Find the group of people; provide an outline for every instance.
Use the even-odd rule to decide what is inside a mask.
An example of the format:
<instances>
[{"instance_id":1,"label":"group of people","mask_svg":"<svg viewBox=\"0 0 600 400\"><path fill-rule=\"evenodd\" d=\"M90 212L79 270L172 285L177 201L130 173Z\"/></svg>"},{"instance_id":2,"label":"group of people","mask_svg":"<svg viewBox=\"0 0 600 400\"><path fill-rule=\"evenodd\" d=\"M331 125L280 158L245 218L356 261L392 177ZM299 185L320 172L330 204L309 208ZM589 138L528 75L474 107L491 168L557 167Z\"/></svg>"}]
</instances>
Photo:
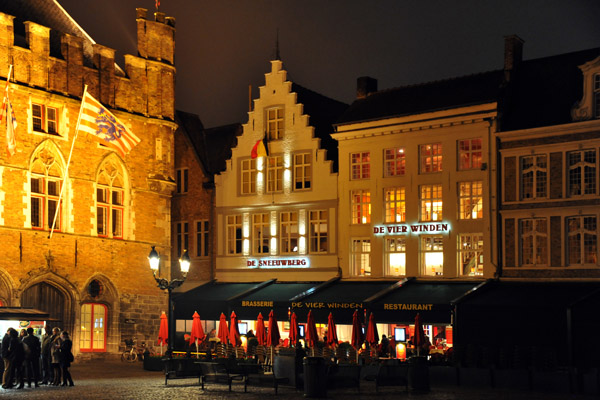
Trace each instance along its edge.
<instances>
[{"instance_id":1,"label":"group of people","mask_svg":"<svg viewBox=\"0 0 600 400\"><path fill-rule=\"evenodd\" d=\"M32 327L26 329L22 329L20 333L14 328L9 328L2 340L0 350L3 361L2 388L7 389L14 388L23 389L26 375L28 387L32 387L32 382L36 388L41 384L60 386L62 380L62 386L74 386L69 369L74 359L72 352L72 343L68 333L57 328L53 328L50 334L48 327L42 340L35 335Z\"/></svg>"}]
</instances>

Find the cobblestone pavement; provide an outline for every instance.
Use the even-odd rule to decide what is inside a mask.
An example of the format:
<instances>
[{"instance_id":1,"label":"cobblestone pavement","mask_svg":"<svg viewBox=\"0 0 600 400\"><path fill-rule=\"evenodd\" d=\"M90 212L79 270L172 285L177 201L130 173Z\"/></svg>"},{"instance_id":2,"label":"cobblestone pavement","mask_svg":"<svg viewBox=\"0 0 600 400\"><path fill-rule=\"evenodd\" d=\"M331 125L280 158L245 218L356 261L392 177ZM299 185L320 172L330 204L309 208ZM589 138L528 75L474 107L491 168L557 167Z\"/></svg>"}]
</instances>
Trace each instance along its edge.
<instances>
[{"instance_id":1,"label":"cobblestone pavement","mask_svg":"<svg viewBox=\"0 0 600 400\"><path fill-rule=\"evenodd\" d=\"M9 389L0 389L0 398L15 399L74 399L89 400L136 399L168 400L191 399L215 399L274 400L283 398L287 400L304 399L303 393L287 387L280 387L279 394L275 396L273 388L263 388L249 387L248 393L243 393L243 386L239 384L233 386L233 390L230 394L226 385L208 384L203 392L194 379L170 381L168 386L164 386L164 375L160 372L151 372L143 370L141 363L128 364L117 361L101 361L94 363L75 363L72 368L72 375L75 382L75 387L59 387L43 386L39 388ZM485 388L478 389L452 386L442 387L433 387L429 393L408 393L401 388L382 388L378 394L371 382L361 382L361 394L353 390L328 390L328 399L366 400L371 399L389 400L393 399L432 400L561 400L567 399L584 400L598 399L593 396L533 392L529 391L513 391Z\"/></svg>"}]
</instances>

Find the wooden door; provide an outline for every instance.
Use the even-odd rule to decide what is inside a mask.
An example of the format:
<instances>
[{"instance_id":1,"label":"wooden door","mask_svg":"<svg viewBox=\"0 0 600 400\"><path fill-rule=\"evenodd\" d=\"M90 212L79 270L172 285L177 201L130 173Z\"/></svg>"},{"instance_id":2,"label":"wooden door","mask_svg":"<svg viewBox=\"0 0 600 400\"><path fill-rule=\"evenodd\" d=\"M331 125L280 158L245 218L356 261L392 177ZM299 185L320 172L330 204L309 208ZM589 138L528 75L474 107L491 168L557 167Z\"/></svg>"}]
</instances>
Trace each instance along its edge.
<instances>
[{"instance_id":1,"label":"wooden door","mask_svg":"<svg viewBox=\"0 0 600 400\"><path fill-rule=\"evenodd\" d=\"M64 326L64 324L67 320L68 310L66 310L66 304L65 297L62 292L53 286L43 282L41 282L25 290L22 295L21 304L24 307L32 307L49 313L49 318L50 322L47 325L51 327L58 327L64 330L71 328Z\"/></svg>"}]
</instances>

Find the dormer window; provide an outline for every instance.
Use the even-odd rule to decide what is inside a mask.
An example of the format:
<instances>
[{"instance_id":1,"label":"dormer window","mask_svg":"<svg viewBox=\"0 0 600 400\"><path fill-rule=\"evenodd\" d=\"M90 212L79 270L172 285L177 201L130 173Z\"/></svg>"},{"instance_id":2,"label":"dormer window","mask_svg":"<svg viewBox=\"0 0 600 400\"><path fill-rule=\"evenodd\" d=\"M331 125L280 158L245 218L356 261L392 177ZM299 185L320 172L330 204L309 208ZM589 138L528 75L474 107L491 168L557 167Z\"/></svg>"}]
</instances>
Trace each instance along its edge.
<instances>
[{"instance_id":1,"label":"dormer window","mask_svg":"<svg viewBox=\"0 0 600 400\"><path fill-rule=\"evenodd\" d=\"M584 64L579 66L583 76L583 96L575 105L571 111L571 115L574 121L582 121L596 118L596 119L600 118L600 57L596 57L595 59L589 61Z\"/></svg>"},{"instance_id":2,"label":"dormer window","mask_svg":"<svg viewBox=\"0 0 600 400\"><path fill-rule=\"evenodd\" d=\"M600 74L595 74L594 77L594 109L595 113L594 114L595 118L600 118Z\"/></svg>"}]
</instances>

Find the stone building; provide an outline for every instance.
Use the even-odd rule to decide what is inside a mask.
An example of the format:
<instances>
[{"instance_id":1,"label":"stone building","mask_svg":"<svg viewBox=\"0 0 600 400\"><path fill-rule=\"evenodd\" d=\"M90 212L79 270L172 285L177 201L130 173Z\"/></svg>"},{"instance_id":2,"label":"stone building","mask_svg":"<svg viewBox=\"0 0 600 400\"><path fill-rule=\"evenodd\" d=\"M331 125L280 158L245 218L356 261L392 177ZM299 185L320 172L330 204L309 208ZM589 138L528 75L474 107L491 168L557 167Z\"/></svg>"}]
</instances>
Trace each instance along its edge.
<instances>
[{"instance_id":1,"label":"stone building","mask_svg":"<svg viewBox=\"0 0 600 400\"><path fill-rule=\"evenodd\" d=\"M117 352L124 340L136 335L139 340L156 339L160 311L166 309L166 296L156 286L146 258L154 245L162 256L160 276L170 277L171 223L171 196L175 188L173 156L175 123L174 98L174 19L157 12L151 21L145 9L137 9L138 55L125 55L124 69L115 64L115 50L94 42L56 2L31 1L3 2L0 14L0 75L5 82L11 63L13 68L8 91L18 125L16 131L16 153L10 156L0 151L0 233L5 249L0 265L0 299L2 305L33 307L50 313L49 324L71 331L76 353ZM77 135L76 128L84 86L142 141L124 157L83 133ZM57 223L50 235L55 213ZM0 129L7 129L4 120ZM2 146L7 144L3 133Z\"/></svg>"}]
</instances>

